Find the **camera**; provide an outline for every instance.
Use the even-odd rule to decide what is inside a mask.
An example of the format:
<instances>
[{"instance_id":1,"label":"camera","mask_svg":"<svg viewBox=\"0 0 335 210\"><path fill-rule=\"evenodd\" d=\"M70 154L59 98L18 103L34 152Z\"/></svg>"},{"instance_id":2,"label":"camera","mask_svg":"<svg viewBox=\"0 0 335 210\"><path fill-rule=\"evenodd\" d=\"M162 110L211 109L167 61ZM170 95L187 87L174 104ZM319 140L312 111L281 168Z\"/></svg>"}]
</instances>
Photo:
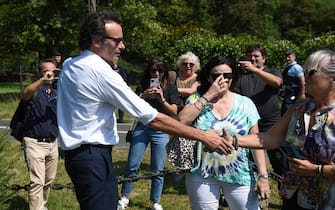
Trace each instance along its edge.
<instances>
[{"instance_id":1,"label":"camera","mask_svg":"<svg viewBox=\"0 0 335 210\"><path fill-rule=\"evenodd\" d=\"M237 63L238 70L240 74L240 75L245 74L251 73L245 69L244 68L242 64L240 62L247 61L252 62L252 60L248 59L241 59L238 64Z\"/></svg>"},{"instance_id":2,"label":"camera","mask_svg":"<svg viewBox=\"0 0 335 210\"><path fill-rule=\"evenodd\" d=\"M53 80L52 87L53 89L57 90L57 88L58 78L60 73L60 69L56 69L52 72L54 73L54 78L57 78Z\"/></svg>"}]
</instances>

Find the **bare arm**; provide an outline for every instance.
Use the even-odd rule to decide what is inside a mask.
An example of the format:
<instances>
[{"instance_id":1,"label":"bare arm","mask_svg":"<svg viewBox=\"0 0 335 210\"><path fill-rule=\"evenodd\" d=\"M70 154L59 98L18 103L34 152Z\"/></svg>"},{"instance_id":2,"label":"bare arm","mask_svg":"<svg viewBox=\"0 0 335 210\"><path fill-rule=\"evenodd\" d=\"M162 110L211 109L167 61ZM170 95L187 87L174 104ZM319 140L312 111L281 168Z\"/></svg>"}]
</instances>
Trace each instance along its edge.
<instances>
[{"instance_id":1,"label":"bare arm","mask_svg":"<svg viewBox=\"0 0 335 210\"><path fill-rule=\"evenodd\" d=\"M195 102L192 104L187 105L179 112L178 117L181 123L189 125L191 125L193 121L197 118L201 111L203 109L207 106L208 102L219 95L220 94L225 93L230 90L229 89L228 80L223 78L222 76L216 79L206 93ZM224 85L220 88L219 81L223 81Z\"/></svg>"},{"instance_id":2,"label":"bare arm","mask_svg":"<svg viewBox=\"0 0 335 210\"><path fill-rule=\"evenodd\" d=\"M240 61L240 62L245 70L252 72L260 76L263 81L268 85L275 88L279 88L280 87L282 83L282 79L281 78L277 76L267 72L262 69L255 66L249 61Z\"/></svg>"},{"instance_id":3,"label":"bare arm","mask_svg":"<svg viewBox=\"0 0 335 210\"><path fill-rule=\"evenodd\" d=\"M41 78L24 88L24 90L22 92L22 99L25 101L29 100L34 94L45 82L54 80L53 74L49 74L44 74Z\"/></svg>"},{"instance_id":4,"label":"bare arm","mask_svg":"<svg viewBox=\"0 0 335 210\"><path fill-rule=\"evenodd\" d=\"M197 87L200 85L199 82L195 81L197 82L194 82L190 88L178 88L179 95L180 94L183 96L188 96L197 90Z\"/></svg>"},{"instance_id":5,"label":"bare arm","mask_svg":"<svg viewBox=\"0 0 335 210\"><path fill-rule=\"evenodd\" d=\"M266 84L270 86L275 88L279 88L280 87L282 83L282 79L281 78L277 76L267 72L261 69L256 68L258 67L253 67L258 69L254 71L254 72L259 75Z\"/></svg>"},{"instance_id":6,"label":"bare arm","mask_svg":"<svg viewBox=\"0 0 335 210\"><path fill-rule=\"evenodd\" d=\"M299 100L304 100L305 98L305 77L303 76L299 77L298 77L300 84L300 91Z\"/></svg>"},{"instance_id":7,"label":"bare arm","mask_svg":"<svg viewBox=\"0 0 335 210\"><path fill-rule=\"evenodd\" d=\"M217 131L213 130L205 131L200 130L190 126L185 125L174 119L162 113L158 113L155 119L148 124L148 126L157 129L161 130L171 135L183 137L191 139L198 140L204 144L206 148L206 150L214 152L215 151L221 154L229 154L229 150L234 149L234 147L227 141L223 138L218 135Z\"/></svg>"},{"instance_id":8,"label":"bare arm","mask_svg":"<svg viewBox=\"0 0 335 210\"><path fill-rule=\"evenodd\" d=\"M256 192L258 192L258 195L260 199L265 199L270 197L271 191L269 185L268 178L264 178L267 174L267 169L266 162L265 151L262 149L253 149L251 151L255 160L255 162L257 166L258 171L258 175L262 175L257 177L257 181L255 187ZM258 125L257 123L251 130L250 133L257 133L259 132Z\"/></svg>"},{"instance_id":9,"label":"bare arm","mask_svg":"<svg viewBox=\"0 0 335 210\"><path fill-rule=\"evenodd\" d=\"M296 108L296 104L295 104L293 105L292 105L279 121L276 122L268 131L259 133L257 134L250 134L246 136L239 136L238 138L238 142L239 146L248 148L261 149L259 148L270 149L275 149L279 147L283 142L285 139L287 133L288 127L290 120L295 108ZM233 142L233 138L226 132L223 129L223 137L230 142Z\"/></svg>"}]
</instances>

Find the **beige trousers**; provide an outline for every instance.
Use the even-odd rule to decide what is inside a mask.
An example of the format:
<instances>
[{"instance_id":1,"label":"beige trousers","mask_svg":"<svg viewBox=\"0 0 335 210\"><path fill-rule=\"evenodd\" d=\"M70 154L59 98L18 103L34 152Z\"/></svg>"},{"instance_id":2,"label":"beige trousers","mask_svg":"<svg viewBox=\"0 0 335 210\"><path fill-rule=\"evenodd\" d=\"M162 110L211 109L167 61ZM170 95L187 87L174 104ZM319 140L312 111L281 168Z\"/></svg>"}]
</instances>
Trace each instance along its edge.
<instances>
[{"instance_id":1,"label":"beige trousers","mask_svg":"<svg viewBox=\"0 0 335 210\"><path fill-rule=\"evenodd\" d=\"M51 184L55 178L57 170L58 158L58 146L57 141L51 143L43 142L39 142L35 139L27 137L24 137L23 141L24 145L24 153L29 173L30 179L30 189L28 194L29 196L29 210L44 210L48 199Z\"/></svg>"}]
</instances>

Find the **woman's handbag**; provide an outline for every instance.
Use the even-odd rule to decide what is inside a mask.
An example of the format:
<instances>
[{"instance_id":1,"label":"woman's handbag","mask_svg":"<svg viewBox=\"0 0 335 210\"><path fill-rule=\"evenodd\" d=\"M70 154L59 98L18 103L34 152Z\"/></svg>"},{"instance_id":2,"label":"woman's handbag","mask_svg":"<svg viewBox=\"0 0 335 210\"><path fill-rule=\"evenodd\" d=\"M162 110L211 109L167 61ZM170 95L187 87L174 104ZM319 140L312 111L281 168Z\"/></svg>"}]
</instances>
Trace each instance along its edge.
<instances>
[{"instance_id":1,"label":"woman's handbag","mask_svg":"<svg viewBox=\"0 0 335 210\"><path fill-rule=\"evenodd\" d=\"M171 137L170 141L168 142L166 146L168 161L175 167L179 169L190 169L194 166L196 154L196 142L197 141L188 139L181 137Z\"/></svg>"},{"instance_id":2,"label":"woman's handbag","mask_svg":"<svg viewBox=\"0 0 335 210\"><path fill-rule=\"evenodd\" d=\"M125 139L127 143L130 143L132 140L134 130L137 124L137 120L134 120L132 125L130 129L128 131L126 135L126 139Z\"/></svg>"}]
</instances>

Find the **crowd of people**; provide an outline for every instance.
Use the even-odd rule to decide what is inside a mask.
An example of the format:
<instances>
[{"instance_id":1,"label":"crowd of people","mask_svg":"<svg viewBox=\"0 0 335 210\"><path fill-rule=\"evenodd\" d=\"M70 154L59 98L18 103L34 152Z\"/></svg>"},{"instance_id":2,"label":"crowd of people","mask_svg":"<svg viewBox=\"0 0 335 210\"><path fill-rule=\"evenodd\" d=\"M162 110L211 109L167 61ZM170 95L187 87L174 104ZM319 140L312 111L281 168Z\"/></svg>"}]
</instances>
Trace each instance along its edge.
<instances>
[{"instance_id":1,"label":"crowd of people","mask_svg":"<svg viewBox=\"0 0 335 210\"><path fill-rule=\"evenodd\" d=\"M197 140L195 164L186 175L185 183L192 209L218 209L222 191L230 209L259 209L259 201L269 199L271 193L266 160L268 156L274 171L283 177L282 182L277 184L283 202L282 209L335 209L335 136L335 53L330 50L318 50L309 55L302 68L295 60L297 55L291 49L285 53L287 63L282 71L267 67L266 47L259 45L247 46L245 60L239 61L223 56L214 56L201 67L199 58L191 51L177 57L175 72L161 57L153 57L148 63L135 92L128 86L126 76L118 62L125 45L123 41L122 19L118 12L101 11L88 16L80 28L79 43L80 54L60 64L61 54L56 51L54 59L45 59L39 63L41 77L23 90L22 99L33 106L29 111L29 125L26 129L23 143L25 156L30 175L29 206L31 210L45 210L51 183L56 177L59 144L64 151L65 168L75 188L76 196L82 210L125 209L130 205L133 183L124 181L119 194L111 153L113 146L119 142L117 123L124 121L122 112L127 112L137 120L129 150L124 176L131 177L138 173L144 153L149 144L151 148L150 170L155 173L163 170L166 157L165 147L171 135ZM150 201L154 210L164 209L160 202L164 184L164 176L157 176L151 179ZM285 92L283 102L280 109L279 92L282 86ZM257 172L252 169L251 160L257 164ZM52 85L56 79L58 84L56 91ZM59 77L54 73L61 69ZM119 109L119 118L114 114Z\"/></svg>"}]
</instances>

